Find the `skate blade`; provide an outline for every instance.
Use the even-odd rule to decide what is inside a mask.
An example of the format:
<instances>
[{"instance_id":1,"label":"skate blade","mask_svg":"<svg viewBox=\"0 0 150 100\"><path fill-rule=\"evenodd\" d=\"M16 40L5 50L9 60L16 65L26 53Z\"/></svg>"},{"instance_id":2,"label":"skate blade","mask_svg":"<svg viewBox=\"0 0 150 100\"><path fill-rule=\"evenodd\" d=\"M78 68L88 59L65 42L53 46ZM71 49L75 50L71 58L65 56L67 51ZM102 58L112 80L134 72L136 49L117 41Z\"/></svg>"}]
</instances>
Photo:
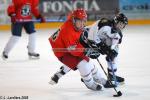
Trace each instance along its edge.
<instances>
[{"instance_id":1,"label":"skate blade","mask_svg":"<svg viewBox=\"0 0 150 100\"><path fill-rule=\"evenodd\" d=\"M31 60L36 60L41 58L39 57L37 57L29 56L30 61Z\"/></svg>"},{"instance_id":2,"label":"skate blade","mask_svg":"<svg viewBox=\"0 0 150 100\"><path fill-rule=\"evenodd\" d=\"M48 82L49 84L53 85L57 84L55 81L51 80L52 81Z\"/></svg>"},{"instance_id":3,"label":"skate blade","mask_svg":"<svg viewBox=\"0 0 150 100\"><path fill-rule=\"evenodd\" d=\"M124 85L126 83L124 82L119 82L119 85Z\"/></svg>"},{"instance_id":4,"label":"skate blade","mask_svg":"<svg viewBox=\"0 0 150 100\"><path fill-rule=\"evenodd\" d=\"M117 82L117 86L120 86L125 84L125 82ZM115 84L115 81L112 81L113 84Z\"/></svg>"}]
</instances>

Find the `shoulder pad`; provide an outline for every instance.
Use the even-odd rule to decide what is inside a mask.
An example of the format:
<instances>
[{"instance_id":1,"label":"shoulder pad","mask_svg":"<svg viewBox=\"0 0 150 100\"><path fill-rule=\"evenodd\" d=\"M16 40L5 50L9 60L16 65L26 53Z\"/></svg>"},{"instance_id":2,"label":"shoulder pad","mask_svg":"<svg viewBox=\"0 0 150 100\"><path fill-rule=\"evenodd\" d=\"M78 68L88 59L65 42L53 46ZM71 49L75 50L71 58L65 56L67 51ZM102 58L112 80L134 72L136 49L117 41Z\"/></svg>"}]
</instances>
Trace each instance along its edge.
<instances>
[{"instance_id":1,"label":"shoulder pad","mask_svg":"<svg viewBox=\"0 0 150 100\"><path fill-rule=\"evenodd\" d=\"M119 33L118 32L115 28L111 28L111 34L115 33Z\"/></svg>"},{"instance_id":2,"label":"shoulder pad","mask_svg":"<svg viewBox=\"0 0 150 100\"><path fill-rule=\"evenodd\" d=\"M104 18L100 19L100 21L98 23L98 29L99 29L104 26L111 26L112 24L110 20L106 18Z\"/></svg>"}]
</instances>

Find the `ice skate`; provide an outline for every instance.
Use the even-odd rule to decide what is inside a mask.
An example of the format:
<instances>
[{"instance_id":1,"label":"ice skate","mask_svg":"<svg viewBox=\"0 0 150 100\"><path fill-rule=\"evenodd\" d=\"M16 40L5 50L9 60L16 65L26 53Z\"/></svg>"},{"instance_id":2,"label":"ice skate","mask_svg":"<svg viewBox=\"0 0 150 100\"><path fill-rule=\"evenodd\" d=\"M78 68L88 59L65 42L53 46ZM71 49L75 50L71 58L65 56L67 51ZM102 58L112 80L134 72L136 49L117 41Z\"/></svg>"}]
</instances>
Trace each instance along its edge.
<instances>
[{"instance_id":1,"label":"ice skate","mask_svg":"<svg viewBox=\"0 0 150 100\"><path fill-rule=\"evenodd\" d=\"M52 76L50 81L49 84L54 85L58 83L59 78L55 73L54 76Z\"/></svg>"},{"instance_id":2,"label":"ice skate","mask_svg":"<svg viewBox=\"0 0 150 100\"><path fill-rule=\"evenodd\" d=\"M124 84L125 79L122 77L115 75L116 79L119 84ZM108 75L111 81L114 81L113 75L111 74L111 70L108 69Z\"/></svg>"},{"instance_id":3,"label":"ice skate","mask_svg":"<svg viewBox=\"0 0 150 100\"><path fill-rule=\"evenodd\" d=\"M87 86L82 78L81 77L81 82L83 82L86 86L87 88L92 90L97 91L102 90L102 86L99 84L95 82L94 83L92 87Z\"/></svg>"},{"instance_id":4,"label":"ice skate","mask_svg":"<svg viewBox=\"0 0 150 100\"><path fill-rule=\"evenodd\" d=\"M64 70L63 72L64 68L65 67L61 66L59 71L57 72L52 76L50 81L49 84L53 85L58 83L58 81L64 74L65 76L65 74Z\"/></svg>"},{"instance_id":5,"label":"ice skate","mask_svg":"<svg viewBox=\"0 0 150 100\"><path fill-rule=\"evenodd\" d=\"M30 53L28 52L29 59L39 59L40 58L40 54L36 53Z\"/></svg>"}]
</instances>

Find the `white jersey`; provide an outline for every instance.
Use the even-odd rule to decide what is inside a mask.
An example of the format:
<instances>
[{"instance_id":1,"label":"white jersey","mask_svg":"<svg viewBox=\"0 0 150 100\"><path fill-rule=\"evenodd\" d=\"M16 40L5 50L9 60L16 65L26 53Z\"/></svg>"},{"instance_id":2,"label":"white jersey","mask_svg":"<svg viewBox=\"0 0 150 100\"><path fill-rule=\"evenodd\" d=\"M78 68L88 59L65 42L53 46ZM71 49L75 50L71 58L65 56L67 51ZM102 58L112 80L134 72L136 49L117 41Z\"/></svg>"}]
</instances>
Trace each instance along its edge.
<instances>
[{"instance_id":1,"label":"white jersey","mask_svg":"<svg viewBox=\"0 0 150 100\"><path fill-rule=\"evenodd\" d=\"M111 47L111 49L113 49L117 51L118 51L118 47L119 39L121 38L118 32L112 33L112 28L109 26L104 26L99 29L98 28L98 24L100 20L97 21L93 24L90 26L89 25L88 39L91 40L95 41L96 43L100 43L102 40L105 44L106 42L106 45Z\"/></svg>"}]
</instances>

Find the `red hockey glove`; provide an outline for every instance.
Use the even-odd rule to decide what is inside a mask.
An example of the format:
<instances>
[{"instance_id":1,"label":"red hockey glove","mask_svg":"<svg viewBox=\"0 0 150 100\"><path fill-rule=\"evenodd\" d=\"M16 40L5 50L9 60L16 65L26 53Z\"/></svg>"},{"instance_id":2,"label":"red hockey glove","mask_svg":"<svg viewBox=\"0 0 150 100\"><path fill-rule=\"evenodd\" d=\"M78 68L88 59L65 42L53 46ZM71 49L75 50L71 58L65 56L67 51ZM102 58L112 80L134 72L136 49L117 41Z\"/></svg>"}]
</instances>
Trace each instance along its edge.
<instances>
[{"instance_id":1,"label":"red hockey glove","mask_svg":"<svg viewBox=\"0 0 150 100\"><path fill-rule=\"evenodd\" d=\"M39 18L41 23L45 23L46 22L45 18L41 15L40 14L37 18L38 20Z\"/></svg>"},{"instance_id":2,"label":"red hockey glove","mask_svg":"<svg viewBox=\"0 0 150 100\"><path fill-rule=\"evenodd\" d=\"M11 14L10 17L11 17L11 21L12 23L16 23L16 17L15 19L16 14Z\"/></svg>"}]
</instances>

